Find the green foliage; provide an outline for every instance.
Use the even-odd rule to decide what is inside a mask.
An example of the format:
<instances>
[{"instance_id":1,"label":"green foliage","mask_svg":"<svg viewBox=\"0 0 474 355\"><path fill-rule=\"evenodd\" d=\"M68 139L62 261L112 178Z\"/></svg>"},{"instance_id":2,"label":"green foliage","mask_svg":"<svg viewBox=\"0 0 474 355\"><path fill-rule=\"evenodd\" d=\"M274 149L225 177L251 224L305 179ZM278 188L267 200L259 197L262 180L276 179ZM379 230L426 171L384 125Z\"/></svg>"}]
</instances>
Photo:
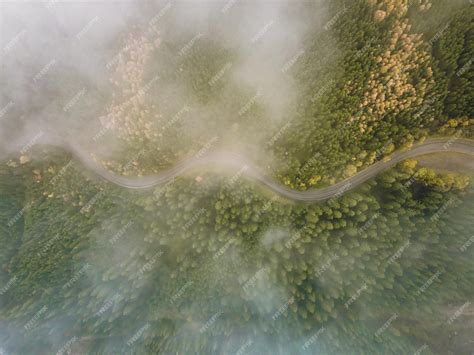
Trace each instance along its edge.
<instances>
[{"instance_id":1,"label":"green foliage","mask_svg":"<svg viewBox=\"0 0 474 355\"><path fill-rule=\"evenodd\" d=\"M428 341L434 330L427 323L441 322L445 315L435 316L434 308L472 298L472 248L462 252L458 249L470 238L472 190L463 190L447 175L428 175L407 163L334 200L319 204L296 205L259 193L256 187L239 180L232 187L222 178L204 175L202 180L179 179L163 191L157 188L153 194L129 191L89 181L87 185L74 167L49 191L48 181L68 159L59 163L36 167L36 174L28 169L16 171L26 183L15 188L37 202L24 215L24 236L21 242L4 243L6 250L13 250L8 266L18 280L5 295L1 315L8 323L9 344L19 352L29 352L32 347L56 351L74 335L79 339L75 346L85 347L92 353L148 353L237 351L251 338L253 343L250 353L288 351L310 354L316 347L323 352L350 351L387 353L408 352ZM378 339L374 334L394 312L400 316ZM325 328L314 343L304 349L304 344L321 328ZM86 212L80 212L98 192L105 191ZM132 346L126 344L140 328L144 329ZM438 271L440 277L423 290L423 285ZM21 329L39 314L30 330ZM14 170L9 169L2 176L8 182ZM422 332L414 319L425 319Z\"/></svg>"},{"instance_id":2,"label":"green foliage","mask_svg":"<svg viewBox=\"0 0 474 355\"><path fill-rule=\"evenodd\" d=\"M472 98L474 94L474 72L472 69L472 62L474 55L474 8L470 6L461 10L450 19L449 26L439 39L433 44L433 56L438 60L439 66L446 78L447 84L447 94L444 103L444 113L450 117L472 116L474 109Z\"/></svg>"},{"instance_id":3,"label":"green foliage","mask_svg":"<svg viewBox=\"0 0 474 355\"><path fill-rule=\"evenodd\" d=\"M85 176L69 157L58 154L46 160L16 167L0 166L0 280L1 286L0 341L8 352L23 354L56 352L73 337L76 352L103 354L237 353L244 345L250 354L336 353L387 354L413 353L425 343L442 354L453 350L445 345L461 330L460 324L445 322L453 313L449 307L473 298L474 246L466 247L472 236L474 193L467 177L421 169L409 161L336 198L317 204L292 204L244 180L231 181L213 174L182 178L150 191L124 190ZM195 106L191 115L208 124L202 127L189 120L176 119L163 136L133 136L126 147L120 172L160 170L201 149L213 138L211 127L221 125L224 140L229 129L238 135L249 134L249 146L270 140L265 152L277 161L275 175L285 184L298 189L329 185L434 132L470 135L472 123L472 6L461 11L447 12L441 1L434 1L430 11L422 15L412 3L402 18L415 25L403 35L419 33L424 41L410 50L427 60L407 71L406 83L422 93L412 105L386 113L364 127L358 125L359 116L373 112L362 103L373 76L389 77L393 67L379 65L400 19L392 15L377 23L370 3L360 0L341 11L343 1L330 2L328 19L336 19L323 31L313 27L303 41L304 51L287 75L298 87L298 100L288 117L289 127L283 130L257 100L241 113L243 105L256 95L251 88L218 78L227 75L226 67L240 60L234 51L203 36L176 60L182 46L164 41L146 75L157 75L164 81L161 89L172 94L175 82ZM174 95L162 97L151 88L146 99L161 109L153 123L165 125L186 105ZM450 20L450 24L434 42L435 27L420 20L431 13L438 28ZM311 15L314 3L297 7ZM380 333L376 333L396 313L396 320ZM461 353L461 341L453 347ZM405 93L400 102L411 97ZM381 95L388 81L379 89Z\"/></svg>"}]
</instances>

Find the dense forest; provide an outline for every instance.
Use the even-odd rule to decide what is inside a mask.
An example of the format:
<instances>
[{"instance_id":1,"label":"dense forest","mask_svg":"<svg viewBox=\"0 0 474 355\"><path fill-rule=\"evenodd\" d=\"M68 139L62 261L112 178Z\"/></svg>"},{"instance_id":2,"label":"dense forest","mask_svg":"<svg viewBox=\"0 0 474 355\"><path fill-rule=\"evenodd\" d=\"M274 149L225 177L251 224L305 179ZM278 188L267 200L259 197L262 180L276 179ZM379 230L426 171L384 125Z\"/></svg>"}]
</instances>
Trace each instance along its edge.
<instances>
[{"instance_id":1,"label":"dense forest","mask_svg":"<svg viewBox=\"0 0 474 355\"><path fill-rule=\"evenodd\" d=\"M353 174L358 170L391 153L398 148L409 147L415 142L433 135L458 135L472 136L472 123L473 71L470 66L473 55L474 7L468 6L456 7L456 2L356 1L346 9L342 2L333 2L340 16L331 28L320 36L311 36L311 50L307 52L299 63L295 74L305 89L295 122L275 147L277 155L285 164L277 173L290 186L303 189L325 183L330 183ZM330 47L330 43L337 43L340 59L326 66L322 60L313 59ZM415 25L427 17L434 18L426 28ZM455 25L444 28L447 21ZM316 81L307 78L324 78ZM438 19L440 13L445 15Z\"/></svg>"},{"instance_id":2,"label":"dense forest","mask_svg":"<svg viewBox=\"0 0 474 355\"><path fill-rule=\"evenodd\" d=\"M438 174L426 168L417 168L415 161L407 161L354 191L322 204L294 204L271 195L245 179L230 186L227 180L207 173L200 182L190 176L181 178L165 188L157 187L152 194L129 191L85 177L67 155L58 155L51 161L37 161L27 167L2 167L2 248L2 323L3 345L14 353L47 353L58 350L72 339L70 346L80 352L97 353L221 353L236 352L247 343L251 353L312 353L318 349L323 353L401 353L414 351L426 343L435 354L454 347L460 354L468 348L468 335L460 320L447 324L449 317L472 296L473 248L468 244L472 234L474 195L466 177L454 174ZM393 320L385 331L382 327L389 318Z\"/></svg>"},{"instance_id":3,"label":"dense forest","mask_svg":"<svg viewBox=\"0 0 474 355\"><path fill-rule=\"evenodd\" d=\"M349 176L398 149L407 148L429 136L472 136L473 129L472 84L473 31L474 7L462 1L378 1L358 0L349 5L342 1L329 1L325 22L315 22L304 35L302 48L289 59L271 58L287 80L293 83L297 97L275 117L265 103L267 92L231 79L232 68L240 63L239 47L224 46L215 38L198 34L187 43L185 37L166 42L166 33L147 27L140 38L125 37L126 46L117 65L111 68L111 80L117 96L100 120L105 128L104 135L119 135L125 148L118 158L103 161L110 168L128 175L126 163L133 159L137 164L131 168L142 173L157 172L205 148L239 148L259 162L269 174L291 187L304 190L311 187L326 186ZM290 13L302 18L301 22L311 22L311 12L316 16L317 5L305 2L291 5ZM218 34L226 19L219 19L207 25ZM178 87L185 92L185 104ZM152 85L156 79L161 81L159 86Z\"/></svg>"},{"instance_id":4,"label":"dense forest","mask_svg":"<svg viewBox=\"0 0 474 355\"><path fill-rule=\"evenodd\" d=\"M196 170L150 190L129 190L97 179L64 150L36 145L32 157L12 156L0 165L0 354L409 354L468 354L472 353L474 278L474 189L471 176L423 167L415 160L407 160L358 187L321 203L294 203L239 175ZM115 90L99 120L102 130L94 138L94 143L115 139L122 143L120 157L96 158L113 172L136 177L168 168L184 157L235 143L245 136L245 151L272 176L293 189L304 190L331 185L428 137L473 137L473 108L474 6L465 1L421 0L336 0L327 3L327 19L312 26L303 39L303 50L278 64L285 78L295 84L297 95L276 121L264 103L265 94L248 85L222 80L240 60L238 49L202 34L179 41L157 39L154 24L136 30L142 34L126 36L119 61L110 63L111 83ZM310 24L316 11L313 3L301 2L290 7L293 14ZM217 32L226 17L208 25ZM185 87L188 103L183 104L179 90ZM163 84L158 90L153 84L158 76Z\"/></svg>"}]
</instances>

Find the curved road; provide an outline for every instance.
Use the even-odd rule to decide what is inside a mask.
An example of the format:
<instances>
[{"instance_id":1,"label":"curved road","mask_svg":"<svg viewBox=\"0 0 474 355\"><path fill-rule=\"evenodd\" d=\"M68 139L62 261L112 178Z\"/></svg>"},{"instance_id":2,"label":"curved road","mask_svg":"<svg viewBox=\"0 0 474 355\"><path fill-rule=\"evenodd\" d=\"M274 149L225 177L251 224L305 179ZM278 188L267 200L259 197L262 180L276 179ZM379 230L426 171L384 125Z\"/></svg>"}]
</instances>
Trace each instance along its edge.
<instances>
[{"instance_id":1,"label":"curved road","mask_svg":"<svg viewBox=\"0 0 474 355\"><path fill-rule=\"evenodd\" d=\"M321 201L340 196L345 192L354 188L377 175L381 172L390 168L402 161L413 157L431 153L450 152L463 153L474 157L474 140L450 138L444 139L429 139L422 143L416 144L409 150L394 152L388 161L381 160L347 179L328 187L303 191L293 190L283 185L272 178L267 176L257 169L246 157L230 152L212 152L186 159L180 162L171 168L158 174L142 177L126 177L112 173L91 159L90 154L72 142L62 142L60 146L67 149L87 168L107 181L123 187L137 189L146 189L169 183L182 174L196 167L210 164L240 169L239 173L247 177L258 181L280 195L292 200L303 201Z\"/></svg>"}]
</instances>

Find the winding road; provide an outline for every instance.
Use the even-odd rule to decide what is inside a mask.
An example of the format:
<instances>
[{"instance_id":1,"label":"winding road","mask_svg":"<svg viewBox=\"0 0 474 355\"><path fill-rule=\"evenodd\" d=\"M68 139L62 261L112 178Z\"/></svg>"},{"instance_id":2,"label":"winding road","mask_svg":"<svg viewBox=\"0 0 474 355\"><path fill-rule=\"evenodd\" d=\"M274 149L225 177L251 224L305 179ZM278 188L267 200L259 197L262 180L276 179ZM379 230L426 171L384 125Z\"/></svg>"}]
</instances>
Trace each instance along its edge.
<instances>
[{"instance_id":1,"label":"winding road","mask_svg":"<svg viewBox=\"0 0 474 355\"><path fill-rule=\"evenodd\" d=\"M331 186L322 188L303 191L294 190L289 188L272 178L267 176L253 165L251 161L244 156L230 152L211 152L198 156L191 157L183 160L171 168L157 174L141 177L126 177L111 172L95 162L88 153L73 143L63 141L60 146L70 151L76 159L88 169L107 181L126 188L137 189L147 189L162 185L166 185L179 176L190 170L199 166L214 165L239 169L238 174L245 176L250 179L255 180L282 196L291 200L300 201L321 201L340 196L345 192L355 188L366 181L404 160L418 156L432 153L451 152L467 154L474 159L474 140L453 138L429 139L422 143L416 144L409 150L396 152L391 155L389 160L381 160L352 176Z\"/></svg>"}]
</instances>

